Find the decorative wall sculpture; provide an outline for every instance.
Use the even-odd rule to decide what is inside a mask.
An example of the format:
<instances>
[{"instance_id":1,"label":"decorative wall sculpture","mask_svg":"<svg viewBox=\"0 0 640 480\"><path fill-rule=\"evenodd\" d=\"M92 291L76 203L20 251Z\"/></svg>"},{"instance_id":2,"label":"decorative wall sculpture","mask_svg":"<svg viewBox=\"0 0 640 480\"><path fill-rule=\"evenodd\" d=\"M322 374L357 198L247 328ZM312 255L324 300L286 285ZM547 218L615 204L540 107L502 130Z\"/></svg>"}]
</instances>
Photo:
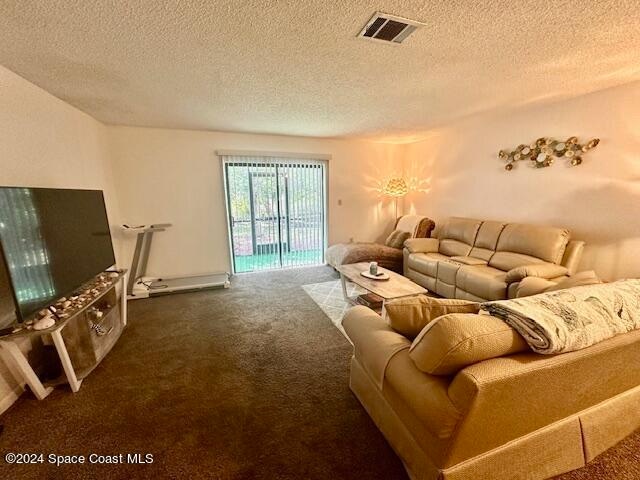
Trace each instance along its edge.
<instances>
[{"instance_id":1,"label":"decorative wall sculpture","mask_svg":"<svg viewBox=\"0 0 640 480\"><path fill-rule=\"evenodd\" d=\"M543 137L538 139L533 143L529 145L520 144L515 150L510 152L503 150L499 152L498 157L506 162L505 169L510 172L518 161L528 161L532 167L539 168L549 167L553 164L556 158L564 158L573 166L579 166L582 162L582 155L598 145L600 140L595 138L583 145L579 144L577 137L573 136L564 141L558 140L548 137Z\"/></svg>"}]
</instances>

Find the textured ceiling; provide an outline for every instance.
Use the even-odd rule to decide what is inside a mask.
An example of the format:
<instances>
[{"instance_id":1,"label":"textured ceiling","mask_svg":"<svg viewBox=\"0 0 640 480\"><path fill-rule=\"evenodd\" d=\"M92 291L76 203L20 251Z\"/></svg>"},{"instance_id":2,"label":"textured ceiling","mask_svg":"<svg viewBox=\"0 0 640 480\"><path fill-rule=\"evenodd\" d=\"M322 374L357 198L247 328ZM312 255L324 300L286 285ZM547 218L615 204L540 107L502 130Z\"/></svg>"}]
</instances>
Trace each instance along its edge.
<instances>
[{"instance_id":1,"label":"textured ceiling","mask_svg":"<svg viewBox=\"0 0 640 480\"><path fill-rule=\"evenodd\" d=\"M489 0L476 2L469 0L334 1L322 0L277 1L147 0L114 1L94 0L3 0L0 4L0 63L55 95L107 123L114 124L320 136L412 138L444 122L476 112L573 96L640 79L640 0ZM357 34L376 9L427 23L400 46L357 39Z\"/></svg>"}]
</instances>

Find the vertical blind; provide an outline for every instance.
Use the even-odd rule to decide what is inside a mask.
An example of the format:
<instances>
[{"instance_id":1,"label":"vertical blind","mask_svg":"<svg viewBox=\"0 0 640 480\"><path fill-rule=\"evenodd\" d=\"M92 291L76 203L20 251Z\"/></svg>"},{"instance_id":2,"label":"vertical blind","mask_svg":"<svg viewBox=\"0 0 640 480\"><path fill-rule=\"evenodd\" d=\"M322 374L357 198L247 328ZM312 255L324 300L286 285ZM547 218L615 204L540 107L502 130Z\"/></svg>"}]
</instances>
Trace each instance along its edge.
<instances>
[{"instance_id":1,"label":"vertical blind","mask_svg":"<svg viewBox=\"0 0 640 480\"><path fill-rule=\"evenodd\" d=\"M229 226L234 268L235 273L308 265L323 264L326 239L325 184L325 162L317 160L255 156L221 155L223 162Z\"/></svg>"}]
</instances>

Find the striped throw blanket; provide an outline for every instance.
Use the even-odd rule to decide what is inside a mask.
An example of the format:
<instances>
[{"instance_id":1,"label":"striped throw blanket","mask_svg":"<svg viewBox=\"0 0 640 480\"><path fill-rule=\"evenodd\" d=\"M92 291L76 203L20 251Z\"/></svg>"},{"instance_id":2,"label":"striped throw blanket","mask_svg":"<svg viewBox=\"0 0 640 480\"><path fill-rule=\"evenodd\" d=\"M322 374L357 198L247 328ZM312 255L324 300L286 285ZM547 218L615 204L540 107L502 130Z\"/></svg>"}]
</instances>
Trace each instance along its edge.
<instances>
[{"instance_id":1,"label":"striped throw blanket","mask_svg":"<svg viewBox=\"0 0 640 480\"><path fill-rule=\"evenodd\" d=\"M619 334L640 328L640 279L634 279L601 284L578 287L510 300L482 303L481 308L502 319L520 333L535 352L543 354L554 354L579 350Z\"/></svg>"}]
</instances>

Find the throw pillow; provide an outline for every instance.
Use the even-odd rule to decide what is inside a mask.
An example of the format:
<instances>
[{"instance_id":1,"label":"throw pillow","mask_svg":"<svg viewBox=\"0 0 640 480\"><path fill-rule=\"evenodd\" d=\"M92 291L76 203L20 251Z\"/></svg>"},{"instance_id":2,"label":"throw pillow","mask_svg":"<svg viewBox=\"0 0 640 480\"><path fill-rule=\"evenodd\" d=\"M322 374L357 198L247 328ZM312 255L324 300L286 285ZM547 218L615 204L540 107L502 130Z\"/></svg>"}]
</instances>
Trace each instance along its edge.
<instances>
[{"instance_id":1,"label":"throw pillow","mask_svg":"<svg viewBox=\"0 0 640 480\"><path fill-rule=\"evenodd\" d=\"M387 318L390 325L393 329L410 339L414 339L423 329L431 321L443 315L454 313L478 313L480 308L478 303L464 300L452 299L444 299L431 297L424 295L413 297L396 299L385 303L385 309Z\"/></svg>"},{"instance_id":2,"label":"throw pillow","mask_svg":"<svg viewBox=\"0 0 640 480\"><path fill-rule=\"evenodd\" d=\"M384 245L394 248L398 249L402 249L405 241L410 238L411 234L409 232L405 232L400 230L394 230L387 238Z\"/></svg>"},{"instance_id":3,"label":"throw pillow","mask_svg":"<svg viewBox=\"0 0 640 480\"><path fill-rule=\"evenodd\" d=\"M489 359L513 354L530 350L526 341L517 331L500 319L489 315L469 314L451 314L440 317L426 326L414 341L410 348L409 355L419 370L432 375L451 375L468 366Z\"/></svg>"}]
</instances>

